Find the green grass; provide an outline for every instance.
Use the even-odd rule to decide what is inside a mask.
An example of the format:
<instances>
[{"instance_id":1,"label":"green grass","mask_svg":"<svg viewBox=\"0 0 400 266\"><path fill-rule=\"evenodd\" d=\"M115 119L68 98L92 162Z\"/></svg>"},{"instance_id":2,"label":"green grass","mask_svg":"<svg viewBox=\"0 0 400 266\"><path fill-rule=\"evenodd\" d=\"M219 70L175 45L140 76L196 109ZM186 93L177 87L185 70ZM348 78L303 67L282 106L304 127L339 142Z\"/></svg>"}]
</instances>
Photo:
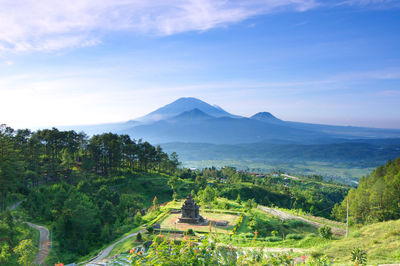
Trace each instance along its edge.
<instances>
[{"instance_id":1,"label":"green grass","mask_svg":"<svg viewBox=\"0 0 400 266\"><path fill-rule=\"evenodd\" d=\"M117 254L129 253L129 250L132 248L140 245L144 243L142 242L136 242L136 238L134 237L127 239L126 240L121 242L114 246L113 250L111 251L109 256L113 256Z\"/></svg>"},{"instance_id":2,"label":"green grass","mask_svg":"<svg viewBox=\"0 0 400 266\"><path fill-rule=\"evenodd\" d=\"M342 265L346 263L350 265L351 251L354 247L359 247L363 249L367 252L368 260L368 264L389 263L400 263L400 220L384 222L363 226L359 230L351 231L349 238L343 238L339 240L330 241L327 243L316 248L316 251L326 254L335 260L338 265Z\"/></svg>"},{"instance_id":3,"label":"green grass","mask_svg":"<svg viewBox=\"0 0 400 266\"><path fill-rule=\"evenodd\" d=\"M274 242L266 240L266 238L246 238L248 237L238 235L231 238L229 236L220 234L217 238L224 244L228 244L232 243L234 246L243 247L264 247L297 248L310 249L317 246L320 246L332 241L330 240L326 240L322 238L312 234L308 235L302 239L298 240L288 239L280 241L274 241Z\"/></svg>"}]
</instances>

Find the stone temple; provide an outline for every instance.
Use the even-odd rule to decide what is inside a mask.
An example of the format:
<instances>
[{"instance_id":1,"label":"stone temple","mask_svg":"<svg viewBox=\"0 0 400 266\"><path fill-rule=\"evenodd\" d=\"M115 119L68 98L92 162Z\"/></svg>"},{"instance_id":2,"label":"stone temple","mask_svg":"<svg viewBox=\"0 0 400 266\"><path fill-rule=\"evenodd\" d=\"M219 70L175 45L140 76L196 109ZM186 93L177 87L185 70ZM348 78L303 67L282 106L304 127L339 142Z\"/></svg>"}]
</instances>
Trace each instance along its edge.
<instances>
[{"instance_id":1,"label":"stone temple","mask_svg":"<svg viewBox=\"0 0 400 266\"><path fill-rule=\"evenodd\" d=\"M186 199L183 205L181 210L182 214L178 221L181 223L198 224L202 224L206 222L206 221L199 213L199 207L195 202L191 195L192 194L189 194Z\"/></svg>"}]
</instances>

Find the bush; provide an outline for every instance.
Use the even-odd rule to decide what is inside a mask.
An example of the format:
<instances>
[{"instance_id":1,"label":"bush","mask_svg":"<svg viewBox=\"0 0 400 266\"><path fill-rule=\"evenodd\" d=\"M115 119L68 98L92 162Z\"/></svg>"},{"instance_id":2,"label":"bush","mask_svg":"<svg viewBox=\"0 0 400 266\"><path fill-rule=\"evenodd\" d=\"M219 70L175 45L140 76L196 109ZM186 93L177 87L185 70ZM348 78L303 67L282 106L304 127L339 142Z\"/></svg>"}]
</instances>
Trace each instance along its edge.
<instances>
[{"instance_id":1,"label":"bush","mask_svg":"<svg viewBox=\"0 0 400 266\"><path fill-rule=\"evenodd\" d=\"M356 247L355 249L354 247L351 253L352 257L352 261L355 262L355 265L366 265L367 261L367 253L363 250L360 248Z\"/></svg>"},{"instance_id":2,"label":"bush","mask_svg":"<svg viewBox=\"0 0 400 266\"><path fill-rule=\"evenodd\" d=\"M355 238L357 238L361 236L360 232L358 231L356 231L352 233L352 236Z\"/></svg>"},{"instance_id":3,"label":"bush","mask_svg":"<svg viewBox=\"0 0 400 266\"><path fill-rule=\"evenodd\" d=\"M235 225L232 231L233 234L236 234L238 229L241 225L244 219L244 215L242 213L239 217L237 224Z\"/></svg>"},{"instance_id":4,"label":"bush","mask_svg":"<svg viewBox=\"0 0 400 266\"><path fill-rule=\"evenodd\" d=\"M189 228L186 232L187 235L195 235L195 233L193 229L191 228Z\"/></svg>"},{"instance_id":5,"label":"bush","mask_svg":"<svg viewBox=\"0 0 400 266\"><path fill-rule=\"evenodd\" d=\"M330 239L332 238L332 234L331 227L324 225L326 226L323 226L318 229L319 233L320 236L325 239Z\"/></svg>"},{"instance_id":6,"label":"bush","mask_svg":"<svg viewBox=\"0 0 400 266\"><path fill-rule=\"evenodd\" d=\"M146 229L148 233L152 234L154 232L154 228L151 226L147 226Z\"/></svg>"},{"instance_id":7,"label":"bush","mask_svg":"<svg viewBox=\"0 0 400 266\"><path fill-rule=\"evenodd\" d=\"M319 265L324 266L331 265L331 261L329 259L326 255L322 255L324 256L312 257L314 256L309 256L306 261L306 265Z\"/></svg>"},{"instance_id":8,"label":"bush","mask_svg":"<svg viewBox=\"0 0 400 266\"><path fill-rule=\"evenodd\" d=\"M136 236L136 240L137 242L141 242L143 239L141 233L139 232Z\"/></svg>"},{"instance_id":9,"label":"bush","mask_svg":"<svg viewBox=\"0 0 400 266\"><path fill-rule=\"evenodd\" d=\"M303 239L303 236L299 234L288 234L286 237L286 239L300 240Z\"/></svg>"},{"instance_id":10,"label":"bush","mask_svg":"<svg viewBox=\"0 0 400 266\"><path fill-rule=\"evenodd\" d=\"M299 226L304 226L306 225L305 222L298 220L294 219L290 219L290 220L285 221L285 223L284 223L287 227L292 228L301 227Z\"/></svg>"},{"instance_id":11,"label":"bush","mask_svg":"<svg viewBox=\"0 0 400 266\"><path fill-rule=\"evenodd\" d=\"M315 233L311 233L306 236L308 238L317 237L317 235Z\"/></svg>"},{"instance_id":12,"label":"bush","mask_svg":"<svg viewBox=\"0 0 400 266\"><path fill-rule=\"evenodd\" d=\"M265 240L271 242L275 242L282 241L282 238L280 237L274 236L270 236L272 237L265 237Z\"/></svg>"},{"instance_id":13,"label":"bush","mask_svg":"<svg viewBox=\"0 0 400 266\"><path fill-rule=\"evenodd\" d=\"M156 238L152 243L147 253L135 253L131 255L129 259L132 265L293 265L293 257L287 253L268 255L262 251L249 250L244 253L243 251L224 247L217 245L217 240L213 238L205 237L202 241L198 242L188 238L180 242L168 241L159 242Z\"/></svg>"}]
</instances>

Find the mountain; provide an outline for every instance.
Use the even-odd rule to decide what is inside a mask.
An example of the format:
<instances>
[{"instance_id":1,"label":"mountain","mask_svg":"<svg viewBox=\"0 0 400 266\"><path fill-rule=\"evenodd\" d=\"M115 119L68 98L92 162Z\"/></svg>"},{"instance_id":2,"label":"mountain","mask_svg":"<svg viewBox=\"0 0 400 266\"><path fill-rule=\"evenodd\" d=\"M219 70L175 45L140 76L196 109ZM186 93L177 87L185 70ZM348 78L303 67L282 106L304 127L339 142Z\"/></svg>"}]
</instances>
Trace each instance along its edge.
<instances>
[{"instance_id":1,"label":"mountain","mask_svg":"<svg viewBox=\"0 0 400 266\"><path fill-rule=\"evenodd\" d=\"M160 108L140 118L135 120L145 123L149 123L167 119L178 115L184 112L191 111L189 110L197 109L209 115L216 117L221 117L225 116L230 117L238 117L227 112L218 106L213 106L207 103L196 98L190 97L183 97L185 98L180 98L175 101Z\"/></svg>"},{"instance_id":2,"label":"mountain","mask_svg":"<svg viewBox=\"0 0 400 266\"><path fill-rule=\"evenodd\" d=\"M282 144L317 144L340 143L362 139L377 139L400 138L400 130L392 129L381 129L324 125L285 121L280 119L268 112L260 112L248 118L232 114L216 105L212 105L195 98L190 97L178 99L142 117L127 122L89 126L69 127L61 127L67 129L83 130L89 134L99 134L105 132L112 132L120 134L127 134L136 139L141 138L152 143L184 142L195 143L228 144L257 143Z\"/></svg>"},{"instance_id":3,"label":"mountain","mask_svg":"<svg viewBox=\"0 0 400 266\"><path fill-rule=\"evenodd\" d=\"M249 118L252 119L264 122L275 123L279 123L283 122L283 121L277 118L269 112L259 112Z\"/></svg>"},{"instance_id":4,"label":"mountain","mask_svg":"<svg viewBox=\"0 0 400 266\"><path fill-rule=\"evenodd\" d=\"M181 121L185 122L190 121L201 121L214 118L216 117L209 115L197 108L194 108L194 109L182 113L168 120L173 121Z\"/></svg>"},{"instance_id":5,"label":"mountain","mask_svg":"<svg viewBox=\"0 0 400 266\"><path fill-rule=\"evenodd\" d=\"M329 135L319 132L309 131L311 130L298 129L284 123L280 124L272 123L268 123L254 119L249 118L213 117L197 109L185 112L175 117L159 121L149 124L143 124L121 132L129 135L136 139L143 138L155 143L178 142L199 142L221 144L231 144L260 142L279 143L313 143L317 141L322 142L330 139Z\"/></svg>"}]
</instances>

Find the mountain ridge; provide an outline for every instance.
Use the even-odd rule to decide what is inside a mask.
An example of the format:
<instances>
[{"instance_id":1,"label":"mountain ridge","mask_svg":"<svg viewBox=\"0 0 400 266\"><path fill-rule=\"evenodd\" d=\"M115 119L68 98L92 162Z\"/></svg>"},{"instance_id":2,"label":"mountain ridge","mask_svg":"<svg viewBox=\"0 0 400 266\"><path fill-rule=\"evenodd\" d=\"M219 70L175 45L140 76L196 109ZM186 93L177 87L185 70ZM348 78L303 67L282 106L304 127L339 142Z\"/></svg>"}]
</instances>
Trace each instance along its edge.
<instances>
[{"instance_id":1,"label":"mountain ridge","mask_svg":"<svg viewBox=\"0 0 400 266\"><path fill-rule=\"evenodd\" d=\"M203 112L212 116L219 117L224 116L235 117L235 115L229 113L220 107L215 107L199 99L192 97L183 97L178 99L171 103L159 108L152 112L142 117L135 119L135 120L146 123L150 123L174 117L184 112L189 111L193 109L198 109Z\"/></svg>"},{"instance_id":2,"label":"mountain ridge","mask_svg":"<svg viewBox=\"0 0 400 266\"><path fill-rule=\"evenodd\" d=\"M144 139L153 143L184 142L200 142L216 144L242 144L246 143L309 144L336 143L343 140L362 139L400 138L400 130L392 129L382 129L314 124L281 120L269 112L259 112L250 117L245 117L232 114L217 105L211 105L199 99L191 97L184 97L176 100L142 117L122 123L97 125L84 127L88 132L97 134L105 132L111 132L121 134L126 134L136 139Z\"/></svg>"}]
</instances>

